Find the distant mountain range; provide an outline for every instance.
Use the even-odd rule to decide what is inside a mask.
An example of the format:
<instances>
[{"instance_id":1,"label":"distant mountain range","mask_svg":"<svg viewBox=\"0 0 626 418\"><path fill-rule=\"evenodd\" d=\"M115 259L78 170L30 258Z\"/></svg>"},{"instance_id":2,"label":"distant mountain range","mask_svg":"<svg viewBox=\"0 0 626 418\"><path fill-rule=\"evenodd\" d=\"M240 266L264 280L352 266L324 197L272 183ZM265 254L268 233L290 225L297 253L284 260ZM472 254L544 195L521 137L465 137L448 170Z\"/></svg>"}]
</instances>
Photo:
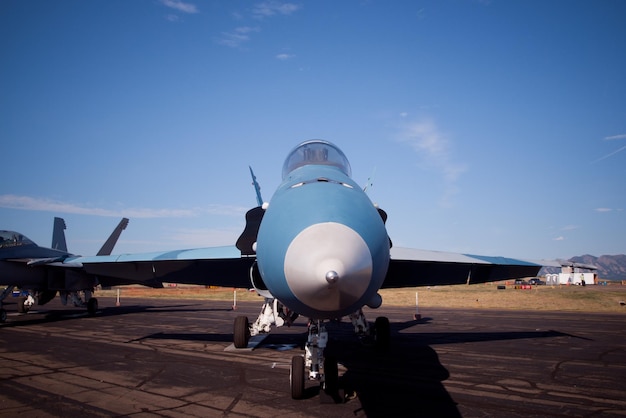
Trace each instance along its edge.
<instances>
[{"instance_id":1,"label":"distant mountain range","mask_svg":"<svg viewBox=\"0 0 626 418\"><path fill-rule=\"evenodd\" d=\"M605 255L598 257L590 255L583 255L570 258L569 261L586 264L594 265L599 268L597 271L599 279L617 281L626 280L626 255L621 254L619 255ZM558 269L550 268L545 268L540 271L540 275L543 275L547 273L559 273Z\"/></svg>"}]
</instances>

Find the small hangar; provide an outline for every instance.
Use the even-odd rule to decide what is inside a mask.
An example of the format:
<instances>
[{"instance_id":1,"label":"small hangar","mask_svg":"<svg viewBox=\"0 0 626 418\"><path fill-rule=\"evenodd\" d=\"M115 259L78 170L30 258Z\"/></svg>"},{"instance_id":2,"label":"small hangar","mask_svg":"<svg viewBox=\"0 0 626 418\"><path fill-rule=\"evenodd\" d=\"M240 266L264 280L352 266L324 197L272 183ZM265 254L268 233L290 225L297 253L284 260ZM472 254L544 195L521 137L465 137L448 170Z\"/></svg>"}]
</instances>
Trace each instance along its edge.
<instances>
[{"instance_id":1,"label":"small hangar","mask_svg":"<svg viewBox=\"0 0 626 418\"><path fill-rule=\"evenodd\" d=\"M549 267L560 267L561 269L560 273L545 274L546 284L551 285L589 285L598 284L597 267L593 265L573 262L566 260L557 260L553 265L549 265Z\"/></svg>"}]
</instances>

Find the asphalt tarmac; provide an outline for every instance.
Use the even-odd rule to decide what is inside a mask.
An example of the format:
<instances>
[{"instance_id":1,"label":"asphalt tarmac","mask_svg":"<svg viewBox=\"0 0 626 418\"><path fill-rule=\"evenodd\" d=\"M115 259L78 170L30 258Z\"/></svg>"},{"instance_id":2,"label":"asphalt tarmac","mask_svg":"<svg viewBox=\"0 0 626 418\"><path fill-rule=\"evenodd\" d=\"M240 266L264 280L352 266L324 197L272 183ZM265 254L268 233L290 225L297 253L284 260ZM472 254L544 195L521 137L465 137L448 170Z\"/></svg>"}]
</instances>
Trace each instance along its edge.
<instances>
[{"instance_id":1,"label":"asphalt tarmac","mask_svg":"<svg viewBox=\"0 0 626 418\"><path fill-rule=\"evenodd\" d=\"M148 417L389 417L399 416L494 417L597 417L626 416L626 315L478 310L422 309L422 320L413 321L414 307L386 307L365 313L372 322L378 314L390 317L392 337L389 351L384 355L361 343L353 334L348 322L330 324L330 348L340 362L340 386L345 396L340 403L327 403L329 399L319 396L319 384L308 381L305 400L291 400L289 384L290 357L301 354L306 330L304 318L274 332L254 350L230 351L234 317L244 314L256 319L260 303L240 303L234 312L229 302L151 299L123 299L117 308L114 298L99 298L100 310L94 318L86 315L82 309L62 307L57 300L26 315L18 315L11 303L4 306L9 312L8 322L0 325L0 417L46 417L101 416Z\"/></svg>"}]
</instances>

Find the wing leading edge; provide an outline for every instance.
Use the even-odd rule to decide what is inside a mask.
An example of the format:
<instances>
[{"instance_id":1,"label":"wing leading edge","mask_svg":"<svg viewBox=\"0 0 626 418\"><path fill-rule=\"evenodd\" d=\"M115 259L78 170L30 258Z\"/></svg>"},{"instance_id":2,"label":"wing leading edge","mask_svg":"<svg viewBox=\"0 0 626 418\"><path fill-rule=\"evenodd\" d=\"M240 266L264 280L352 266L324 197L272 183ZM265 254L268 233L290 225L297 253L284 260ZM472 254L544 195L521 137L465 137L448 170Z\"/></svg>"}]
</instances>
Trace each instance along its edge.
<instances>
[{"instance_id":1,"label":"wing leading edge","mask_svg":"<svg viewBox=\"0 0 626 418\"><path fill-rule=\"evenodd\" d=\"M87 273L98 276L100 283L107 286L137 283L155 287L161 287L163 282L208 285L244 288L250 287L250 270L256 258L242 257L240 251L234 246L229 246L140 254L131 254L111 256L82 257L71 261L75 263L80 263Z\"/></svg>"},{"instance_id":2,"label":"wing leading edge","mask_svg":"<svg viewBox=\"0 0 626 418\"><path fill-rule=\"evenodd\" d=\"M536 276L543 265L524 260L501 257L482 256L397 247L392 247L389 267L383 288L396 288L405 287L483 283L497 281L506 279Z\"/></svg>"}]
</instances>

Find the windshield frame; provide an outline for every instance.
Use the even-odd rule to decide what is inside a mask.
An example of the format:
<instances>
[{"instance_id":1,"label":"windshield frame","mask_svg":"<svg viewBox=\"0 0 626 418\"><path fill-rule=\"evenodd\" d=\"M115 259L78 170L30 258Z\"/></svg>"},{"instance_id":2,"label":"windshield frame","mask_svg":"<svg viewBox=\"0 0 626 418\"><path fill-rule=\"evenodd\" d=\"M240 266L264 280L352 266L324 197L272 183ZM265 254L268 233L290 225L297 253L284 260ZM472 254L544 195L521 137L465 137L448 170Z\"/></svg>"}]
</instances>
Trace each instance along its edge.
<instances>
[{"instance_id":1,"label":"windshield frame","mask_svg":"<svg viewBox=\"0 0 626 418\"><path fill-rule=\"evenodd\" d=\"M0 248L16 247L19 246L32 245L35 243L24 235L14 231L4 230L0 230Z\"/></svg>"},{"instance_id":2,"label":"windshield frame","mask_svg":"<svg viewBox=\"0 0 626 418\"><path fill-rule=\"evenodd\" d=\"M288 155L283 165L282 174L283 181L287 178L290 173L299 168L308 165L322 165L335 167L345 174L346 176L351 177L351 166L345 154L335 145L328 141L317 139L303 142L294 148Z\"/></svg>"}]
</instances>

